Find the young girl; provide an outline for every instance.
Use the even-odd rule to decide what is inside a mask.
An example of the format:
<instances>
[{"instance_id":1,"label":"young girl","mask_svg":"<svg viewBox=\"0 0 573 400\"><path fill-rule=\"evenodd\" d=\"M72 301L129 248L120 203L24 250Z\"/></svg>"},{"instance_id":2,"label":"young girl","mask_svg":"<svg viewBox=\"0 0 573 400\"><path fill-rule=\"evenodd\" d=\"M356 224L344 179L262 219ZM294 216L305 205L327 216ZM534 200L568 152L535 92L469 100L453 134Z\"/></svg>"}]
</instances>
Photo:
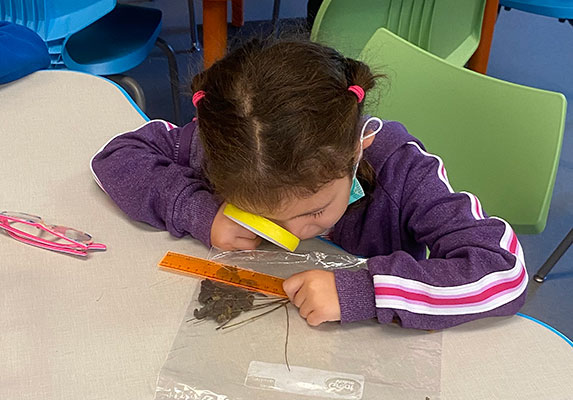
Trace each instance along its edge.
<instances>
[{"instance_id":1,"label":"young girl","mask_svg":"<svg viewBox=\"0 0 573 400\"><path fill-rule=\"evenodd\" d=\"M198 118L182 128L163 121L152 121L135 131L113 138L92 160L92 169L100 185L129 216L181 237L188 234L207 245L225 249L255 249L262 239L226 217L222 212L227 202L276 222L303 240L327 232L330 239L351 253L369 258L367 270L312 270L291 276L284 284L286 294L311 326L327 321L352 322L376 317L381 324L397 320L404 328L441 329L484 317L515 314L525 301L527 278L521 247L511 227L502 219L486 216L474 194L453 192L440 158L425 151L423 145L399 123L362 116L364 96L374 85L376 78L365 64L342 56L334 50L315 43L298 41L262 42L253 40L193 78L194 101ZM425 258L427 246L430 250L429 260Z\"/></svg>"}]
</instances>

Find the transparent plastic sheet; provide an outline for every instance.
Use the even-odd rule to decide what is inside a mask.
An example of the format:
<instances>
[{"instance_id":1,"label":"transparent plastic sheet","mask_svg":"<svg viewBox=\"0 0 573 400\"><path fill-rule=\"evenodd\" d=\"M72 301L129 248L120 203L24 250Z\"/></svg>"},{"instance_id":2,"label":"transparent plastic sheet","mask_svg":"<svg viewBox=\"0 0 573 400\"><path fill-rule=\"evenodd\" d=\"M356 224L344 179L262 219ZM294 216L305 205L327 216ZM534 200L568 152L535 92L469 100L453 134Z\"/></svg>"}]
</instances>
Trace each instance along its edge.
<instances>
[{"instance_id":1,"label":"transparent plastic sheet","mask_svg":"<svg viewBox=\"0 0 573 400\"><path fill-rule=\"evenodd\" d=\"M287 352L290 372L285 362L285 343L287 331L287 317L284 306L254 321L224 330L215 330L219 324L213 320L194 321L193 311L200 306L197 299L201 285L198 285L157 381L155 399L210 400L291 400L324 398L357 400L364 399L410 399L435 400L440 398L442 333L404 329L394 325L381 325L372 320L342 325L338 323L327 323L312 328L299 316L296 307L288 305L289 327ZM210 252L210 258L225 263L251 269L285 278L295 273L310 269L324 268L328 269L364 267L365 260L344 254L328 254L317 252L302 254L274 251L255 250L230 252ZM239 322L265 310L244 312L233 320Z\"/></svg>"},{"instance_id":2,"label":"transparent plastic sheet","mask_svg":"<svg viewBox=\"0 0 573 400\"><path fill-rule=\"evenodd\" d=\"M319 251L311 251L304 253L294 253L286 251L255 250L233 251L224 251L220 252L212 248L208 256L210 258L224 263L246 267L260 271L260 268L264 268L266 273L285 278L289 276L289 269L296 265L302 265L306 269L312 268L328 270L346 268L359 268L366 267L367 259L358 257L348 254L329 254Z\"/></svg>"}]
</instances>

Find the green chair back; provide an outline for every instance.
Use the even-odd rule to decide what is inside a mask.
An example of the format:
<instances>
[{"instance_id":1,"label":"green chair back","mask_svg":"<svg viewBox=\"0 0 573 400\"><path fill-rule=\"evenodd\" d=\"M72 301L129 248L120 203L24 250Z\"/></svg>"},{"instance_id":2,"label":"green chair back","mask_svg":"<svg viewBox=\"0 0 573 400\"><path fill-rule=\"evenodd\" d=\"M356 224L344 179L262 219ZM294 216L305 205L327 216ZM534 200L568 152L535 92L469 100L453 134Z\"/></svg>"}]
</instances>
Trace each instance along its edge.
<instances>
[{"instance_id":1,"label":"green chair back","mask_svg":"<svg viewBox=\"0 0 573 400\"><path fill-rule=\"evenodd\" d=\"M428 151L443 157L451 184L456 191L470 191L479 197L486 212L491 216L499 216L508 221L518 233L540 233L545 227L557 170L563 134L566 109L566 98L559 93L536 89L499 80L453 65L413 45L383 28L375 33L366 45L359 58L389 76L388 85L380 85L367 100L366 107L368 112L381 118L401 121L410 133L422 140Z\"/></svg>"},{"instance_id":2,"label":"green chair back","mask_svg":"<svg viewBox=\"0 0 573 400\"><path fill-rule=\"evenodd\" d=\"M312 40L335 48L348 57L357 58L363 48L378 28L384 27L412 43L456 65L463 66L475 51L479 43L484 9L486 0L324 0L315 19L311 35Z\"/></svg>"}]
</instances>

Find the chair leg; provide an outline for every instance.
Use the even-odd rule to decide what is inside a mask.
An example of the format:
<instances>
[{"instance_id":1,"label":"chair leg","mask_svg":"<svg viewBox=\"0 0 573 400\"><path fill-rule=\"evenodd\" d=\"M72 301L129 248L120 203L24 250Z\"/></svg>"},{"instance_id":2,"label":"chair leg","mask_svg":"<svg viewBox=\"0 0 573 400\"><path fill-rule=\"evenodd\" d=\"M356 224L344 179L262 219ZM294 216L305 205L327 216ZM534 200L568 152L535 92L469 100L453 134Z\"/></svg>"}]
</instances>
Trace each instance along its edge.
<instances>
[{"instance_id":1,"label":"chair leg","mask_svg":"<svg viewBox=\"0 0 573 400\"><path fill-rule=\"evenodd\" d=\"M486 75L490 52L494 31L495 24L497 19L497 13L499 0L487 0L485 5L483 19L481 29L481 34L479 43L477 49L468 61L467 67L472 70Z\"/></svg>"},{"instance_id":2,"label":"chair leg","mask_svg":"<svg viewBox=\"0 0 573 400\"><path fill-rule=\"evenodd\" d=\"M278 38L279 32L279 22L280 4L280 0L274 0L273 6L272 23L273 35Z\"/></svg>"},{"instance_id":3,"label":"chair leg","mask_svg":"<svg viewBox=\"0 0 573 400\"><path fill-rule=\"evenodd\" d=\"M130 95L141 110L145 113L145 95L143 89L135 79L126 75L119 74L105 76L109 79L115 82L124 88Z\"/></svg>"},{"instance_id":4,"label":"chair leg","mask_svg":"<svg viewBox=\"0 0 573 400\"><path fill-rule=\"evenodd\" d=\"M189 48L177 50L174 52L177 54L188 54L201 51L201 47L199 43L198 33L195 15L194 0L188 0L189 29L191 45Z\"/></svg>"},{"instance_id":5,"label":"chair leg","mask_svg":"<svg viewBox=\"0 0 573 400\"><path fill-rule=\"evenodd\" d=\"M571 245L573 242L573 229L571 229L567 235L557 247L534 276L534 281L541 283L545 280L546 276Z\"/></svg>"},{"instance_id":6,"label":"chair leg","mask_svg":"<svg viewBox=\"0 0 573 400\"><path fill-rule=\"evenodd\" d=\"M231 11L232 9L231 18L231 24L235 27L242 27L244 24L244 0L231 0Z\"/></svg>"},{"instance_id":7,"label":"chair leg","mask_svg":"<svg viewBox=\"0 0 573 400\"><path fill-rule=\"evenodd\" d=\"M189 52L200 51L200 48L198 38L197 27L196 23L195 16L194 0L188 0L188 6L189 20L190 28L191 44L191 48Z\"/></svg>"},{"instance_id":8,"label":"chair leg","mask_svg":"<svg viewBox=\"0 0 573 400\"><path fill-rule=\"evenodd\" d=\"M166 41L161 38L158 38L155 44L164 52L167 57L168 61L172 95L173 107L174 105L175 122L178 126L182 124L180 113L180 101L179 78L177 62L174 50Z\"/></svg>"}]
</instances>

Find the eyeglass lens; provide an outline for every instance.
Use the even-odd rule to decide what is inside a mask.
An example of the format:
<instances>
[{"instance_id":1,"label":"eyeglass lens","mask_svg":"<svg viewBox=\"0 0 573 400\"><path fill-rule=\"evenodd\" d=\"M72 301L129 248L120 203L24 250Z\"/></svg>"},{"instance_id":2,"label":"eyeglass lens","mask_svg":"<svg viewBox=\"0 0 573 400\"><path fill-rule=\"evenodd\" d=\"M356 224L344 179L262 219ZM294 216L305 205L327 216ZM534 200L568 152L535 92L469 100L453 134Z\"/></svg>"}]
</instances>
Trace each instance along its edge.
<instances>
[{"instance_id":1,"label":"eyeglass lens","mask_svg":"<svg viewBox=\"0 0 573 400\"><path fill-rule=\"evenodd\" d=\"M88 244L92 241L92 237L90 234L71 228L47 223L40 217L25 213L15 212L7 212L5 211L0 214L9 217L17 218L31 223L42 224L57 233L77 242ZM17 221L10 221L10 225L15 228L31 235L37 236L48 240L57 242L60 238L33 226Z\"/></svg>"}]
</instances>

